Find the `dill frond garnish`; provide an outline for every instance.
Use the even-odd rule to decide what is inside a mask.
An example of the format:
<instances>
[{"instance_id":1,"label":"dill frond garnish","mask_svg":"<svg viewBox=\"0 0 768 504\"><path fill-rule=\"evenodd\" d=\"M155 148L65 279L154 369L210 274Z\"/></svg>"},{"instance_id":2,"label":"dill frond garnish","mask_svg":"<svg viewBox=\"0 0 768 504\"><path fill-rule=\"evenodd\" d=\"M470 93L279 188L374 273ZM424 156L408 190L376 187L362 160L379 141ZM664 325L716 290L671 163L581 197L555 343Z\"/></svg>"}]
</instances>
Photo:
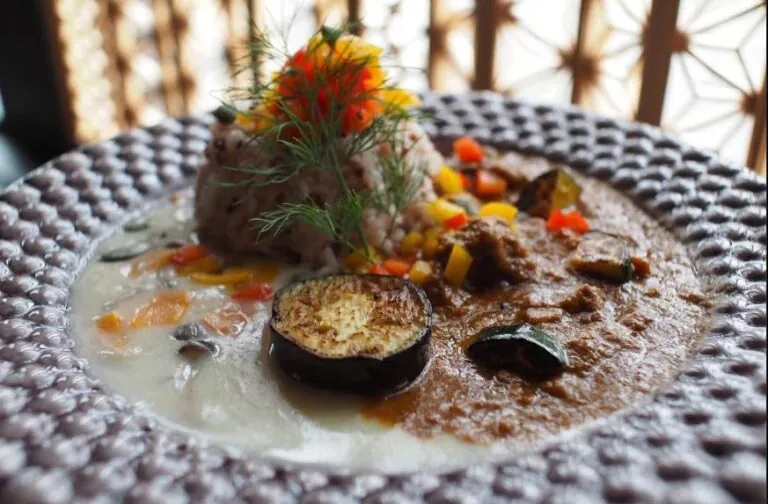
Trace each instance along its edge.
<instances>
[{"instance_id":1,"label":"dill frond garnish","mask_svg":"<svg viewBox=\"0 0 768 504\"><path fill-rule=\"evenodd\" d=\"M324 26L314 34L305 47L291 55L272 45L264 33L258 33L249 48L248 64L251 69L258 62L286 60L281 69L263 82L257 81L245 89L231 89L229 95L233 103L247 101L251 108L236 111L235 121L249 136L254 145L270 162L266 165L231 167L245 176L237 183L260 187L285 183L303 174L314 171L328 173L338 186L338 201L319 204L309 194L299 201L286 202L256 216L251 221L257 230L259 238L276 235L299 223L307 224L343 247L351 249L362 248L368 257L374 255L363 228L366 209L386 215L392 228L399 213L412 200L423 180L423 167L407 165L406 156L410 148L403 136L404 122L414 118L415 97L388 82L385 70L378 61L382 51L350 34L350 27L334 28ZM353 186L346 175L348 165L355 157L375 151L376 172L368 175L379 182L377 189Z\"/></svg>"}]
</instances>

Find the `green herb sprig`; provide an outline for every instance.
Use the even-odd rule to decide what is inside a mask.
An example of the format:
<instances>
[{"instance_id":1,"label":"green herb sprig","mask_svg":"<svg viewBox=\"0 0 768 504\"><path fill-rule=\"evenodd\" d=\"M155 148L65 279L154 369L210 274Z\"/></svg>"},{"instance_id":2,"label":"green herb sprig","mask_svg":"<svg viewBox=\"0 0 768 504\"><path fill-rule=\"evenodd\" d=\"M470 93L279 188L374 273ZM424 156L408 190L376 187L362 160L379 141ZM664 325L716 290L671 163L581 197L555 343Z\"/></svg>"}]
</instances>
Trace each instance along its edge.
<instances>
[{"instance_id":1,"label":"green herb sprig","mask_svg":"<svg viewBox=\"0 0 768 504\"><path fill-rule=\"evenodd\" d=\"M229 97L235 102L244 100L253 104L272 102L277 109L277 119L265 130L251 135L250 140L271 161L268 166L256 165L229 167L247 176L234 184L263 187L284 183L309 171L329 172L337 182L340 196L336 202L321 205L310 199L282 204L251 219L260 239L277 235L298 223L307 224L350 251L361 248L369 259L375 254L366 238L363 219L366 208L388 216L391 225L387 235L391 232L398 214L411 202L423 181L424 166L407 166L406 157L410 147L402 134L404 122L415 118L415 111L403 107L382 103L384 110L363 130L343 133L343 107L376 98L377 91L392 87L386 80L380 87L354 96L338 100L334 93L326 93L332 83L343 79L345 75L361 72L371 63L370 59L343 52L335 59L326 58L321 67L315 69L313 82L303 81L300 89L286 89L295 97L273 100L276 87L282 82L280 73L263 82L257 81L245 89L230 89ZM350 186L345 176L346 166L355 156L377 149L377 177L381 182L381 190L358 190ZM271 44L265 33L258 32L249 49L247 69L268 60L277 61L292 57ZM325 44L334 48L341 37L351 29L347 26L343 28L322 27L318 32ZM310 105L308 117L303 117L295 111L295 103L299 99ZM247 112L238 111L257 120L261 118L255 108ZM328 105L323 109L323 98Z\"/></svg>"}]
</instances>

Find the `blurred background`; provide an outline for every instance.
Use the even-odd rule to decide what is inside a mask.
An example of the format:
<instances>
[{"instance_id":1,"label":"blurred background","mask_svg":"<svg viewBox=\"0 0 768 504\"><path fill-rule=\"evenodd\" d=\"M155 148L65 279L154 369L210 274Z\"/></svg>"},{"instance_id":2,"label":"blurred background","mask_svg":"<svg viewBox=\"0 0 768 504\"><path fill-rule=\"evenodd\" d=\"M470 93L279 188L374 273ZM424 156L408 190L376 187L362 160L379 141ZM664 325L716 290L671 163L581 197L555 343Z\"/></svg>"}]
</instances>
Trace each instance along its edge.
<instances>
[{"instance_id":1,"label":"blurred background","mask_svg":"<svg viewBox=\"0 0 768 504\"><path fill-rule=\"evenodd\" d=\"M133 126L154 124L167 115L184 115L213 109L232 82L232 72L242 65L253 24L285 39L288 49L296 50L321 23L335 24L350 20L360 21L362 36L390 50L395 62L406 69L396 75L402 85L417 90L461 91L471 89L491 89L534 102L563 105L572 103L605 115L655 124L700 147L719 151L723 157L764 174L766 165L766 0L143 0L4 0L0 5L0 187L28 170L75 145L107 138ZM252 76L242 73L237 78L240 85Z\"/></svg>"}]
</instances>

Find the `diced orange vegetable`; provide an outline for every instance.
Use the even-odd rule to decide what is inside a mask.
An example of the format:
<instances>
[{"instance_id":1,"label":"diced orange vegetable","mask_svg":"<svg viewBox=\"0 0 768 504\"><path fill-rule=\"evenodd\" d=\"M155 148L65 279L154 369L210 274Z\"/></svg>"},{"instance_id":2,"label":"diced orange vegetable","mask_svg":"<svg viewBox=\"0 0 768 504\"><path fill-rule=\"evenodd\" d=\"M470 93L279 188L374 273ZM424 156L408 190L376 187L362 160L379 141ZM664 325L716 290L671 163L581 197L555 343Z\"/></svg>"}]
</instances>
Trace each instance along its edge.
<instances>
[{"instance_id":1,"label":"diced orange vegetable","mask_svg":"<svg viewBox=\"0 0 768 504\"><path fill-rule=\"evenodd\" d=\"M273 286L268 282L255 281L244 286L235 291L231 295L232 298L239 301L265 301L271 299L274 294Z\"/></svg>"},{"instance_id":2,"label":"diced orange vegetable","mask_svg":"<svg viewBox=\"0 0 768 504\"><path fill-rule=\"evenodd\" d=\"M177 266L181 266L189 264L201 259L208 255L206 250L200 244L188 244L175 251L171 258L171 262Z\"/></svg>"},{"instance_id":3,"label":"diced orange vegetable","mask_svg":"<svg viewBox=\"0 0 768 504\"><path fill-rule=\"evenodd\" d=\"M227 306L218 309L211 313L204 315L201 320L208 328L222 336L236 337L243 329L247 325L248 317L241 309L236 306Z\"/></svg>"},{"instance_id":4,"label":"diced orange vegetable","mask_svg":"<svg viewBox=\"0 0 768 504\"><path fill-rule=\"evenodd\" d=\"M438 198L428 205L427 210L430 217L436 222L440 224L453 217L459 214L465 214L466 210L460 206L442 198Z\"/></svg>"},{"instance_id":5,"label":"diced orange vegetable","mask_svg":"<svg viewBox=\"0 0 768 504\"><path fill-rule=\"evenodd\" d=\"M98 317L97 324L98 328L103 332L113 334L122 332L124 328L124 322L122 317L115 311L111 311Z\"/></svg>"},{"instance_id":6,"label":"diced orange vegetable","mask_svg":"<svg viewBox=\"0 0 768 504\"><path fill-rule=\"evenodd\" d=\"M400 252L405 255L411 255L415 250L421 246L424 241L424 236L422 233L415 231L411 231L402 239L399 245Z\"/></svg>"},{"instance_id":7,"label":"diced orange vegetable","mask_svg":"<svg viewBox=\"0 0 768 504\"><path fill-rule=\"evenodd\" d=\"M96 325L102 333L100 339L102 343L106 346L116 350L124 348L127 344L127 336L125 332L124 320L117 312L113 311L100 315L96 320Z\"/></svg>"},{"instance_id":8,"label":"diced orange vegetable","mask_svg":"<svg viewBox=\"0 0 768 504\"><path fill-rule=\"evenodd\" d=\"M134 259L131 263L128 275L132 278L137 278L145 274L159 270L166 267L170 264L171 258L176 251L172 250L154 249Z\"/></svg>"},{"instance_id":9,"label":"diced orange vegetable","mask_svg":"<svg viewBox=\"0 0 768 504\"><path fill-rule=\"evenodd\" d=\"M563 229L567 226L567 221L562 211L558 209L554 209L551 213L547 221L546 227L548 231L552 232L559 231Z\"/></svg>"},{"instance_id":10,"label":"diced orange vegetable","mask_svg":"<svg viewBox=\"0 0 768 504\"><path fill-rule=\"evenodd\" d=\"M548 231L553 232L560 231L567 228L579 233L584 233L590 230L588 222L579 212L575 210L565 213L558 209L556 209L551 212L546 226Z\"/></svg>"},{"instance_id":11,"label":"diced orange vegetable","mask_svg":"<svg viewBox=\"0 0 768 504\"><path fill-rule=\"evenodd\" d=\"M503 179L489 170L478 170L476 175L475 194L480 197L488 199L500 197L507 191L507 182Z\"/></svg>"},{"instance_id":12,"label":"diced orange vegetable","mask_svg":"<svg viewBox=\"0 0 768 504\"><path fill-rule=\"evenodd\" d=\"M409 271L411 267L411 262L403 259L397 258L392 258L385 260L381 265L390 273L397 276L402 276L406 275Z\"/></svg>"},{"instance_id":13,"label":"diced orange vegetable","mask_svg":"<svg viewBox=\"0 0 768 504\"><path fill-rule=\"evenodd\" d=\"M502 202L490 202L483 205L480 210L479 214L481 217L492 216L499 217L511 224L513 223L518 212L517 207L511 204Z\"/></svg>"},{"instance_id":14,"label":"diced orange vegetable","mask_svg":"<svg viewBox=\"0 0 768 504\"><path fill-rule=\"evenodd\" d=\"M454 141L453 146L453 151L462 163L474 163L481 162L484 158L484 153L480 144L475 139L468 137L461 137Z\"/></svg>"},{"instance_id":15,"label":"diced orange vegetable","mask_svg":"<svg viewBox=\"0 0 768 504\"><path fill-rule=\"evenodd\" d=\"M371 274L378 275L389 275L390 273L388 269L382 264L375 264L367 271Z\"/></svg>"},{"instance_id":16,"label":"diced orange vegetable","mask_svg":"<svg viewBox=\"0 0 768 504\"><path fill-rule=\"evenodd\" d=\"M219 268L219 262L212 256L209 255L198 260L183 266L179 266L177 269L177 273L182 276L186 276L195 273L215 273Z\"/></svg>"},{"instance_id":17,"label":"diced orange vegetable","mask_svg":"<svg viewBox=\"0 0 768 504\"><path fill-rule=\"evenodd\" d=\"M473 259L467 250L462 245L454 244L444 270L444 276L448 282L455 287L459 287L463 284L472 263Z\"/></svg>"},{"instance_id":18,"label":"diced orange vegetable","mask_svg":"<svg viewBox=\"0 0 768 504\"><path fill-rule=\"evenodd\" d=\"M588 221L582 216L580 212L574 210L569 212L565 216L568 227L574 231L582 234L588 232L590 228Z\"/></svg>"},{"instance_id":19,"label":"diced orange vegetable","mask_svg":"<svg viewBox=\"0 0 768 504\"><path fill-rule=\"evenodd\" d=\"M435 177L434 180L437 185L443 194L449 195L463 192L464 188L461 175L455 170L448 166L443 166Z\"/></svg>"},{"instance_id":20,"label":"diced orange vegetable","mask_svg":"<svg viewBox=\"0 0 768 504\"><path fill-rule=\"evenodd\" d=\"M429 263L423 260L419 260L414 263L409 272L409 277L413 282L417 284L422 285L426 280L432 273L432 269Z\"/></svg>"},{"instance_id":21,"label":"diced orange vegetable","mask_svg":"<svg viewBox=\"0 0 768 504\"><path fill-rule=\"evenodd\" d=\"M443 223L445 228L451 230L458 229L464 226L469 222L469 217L465 214L458 214L448 219Z\"/></svg>"},{"instance_id":22,"label":"diced orange vegetable","mask_svg":"<svg viewBox=\"0 0 768 504\"><path fill-rule=\"evenodd\" d=\"M191 297L188 292L175 290L177 291L166 291L156 295L153 299L139 307L136 311L130 323L131 327L136 328L145 328L164 325L173 325L178 323L184 316L191 302Z\"/></svg>"}]
</instances>

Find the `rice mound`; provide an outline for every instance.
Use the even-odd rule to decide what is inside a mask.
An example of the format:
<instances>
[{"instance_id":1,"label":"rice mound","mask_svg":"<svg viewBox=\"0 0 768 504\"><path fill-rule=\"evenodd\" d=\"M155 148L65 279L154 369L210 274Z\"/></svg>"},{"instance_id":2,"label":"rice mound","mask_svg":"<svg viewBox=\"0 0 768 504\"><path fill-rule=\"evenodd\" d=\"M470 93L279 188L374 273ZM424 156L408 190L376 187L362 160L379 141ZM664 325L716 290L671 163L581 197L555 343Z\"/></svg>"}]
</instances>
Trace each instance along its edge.
<instances>
[{"instance_id":1,"label":"rice mound","mask_svg":"<svg viewBox=\"0 0 768 504\"><path fill-rule=\"evenodd\" d=\"M195 214L200 242L220 253L238 256L262 255L292 262L307 262L318 266L335 264L340 251L329 238L305 223L297 223L276 236L266 233L258 240L258 230L251 219L284 203L298 203L310 199L319 205L336 203L340 195L338 183L333 174L325 171L305 171L285 182L263 186L241 183L253 176L236 169L248 166L267 166L272 160L262 152L246 133L235 125L216 123L212 126L212 138L205 151L206 159L199 170L196 183ZM411 121L403 124L399 132L401 143L406 146L406 177L422 176L418 171L425 169L421 185L413 199L392 222L388 215L367 207L363 216L363 227L368 243L389 255L393 247L408 231L421 229L430 221L425 211L427 203L436 198L431 178L443 165L443 158L418 124ZM344 169L345 182L354 190L380 190L382 184L376 148L355 156Z\"/></svg>"}]
</instances>

